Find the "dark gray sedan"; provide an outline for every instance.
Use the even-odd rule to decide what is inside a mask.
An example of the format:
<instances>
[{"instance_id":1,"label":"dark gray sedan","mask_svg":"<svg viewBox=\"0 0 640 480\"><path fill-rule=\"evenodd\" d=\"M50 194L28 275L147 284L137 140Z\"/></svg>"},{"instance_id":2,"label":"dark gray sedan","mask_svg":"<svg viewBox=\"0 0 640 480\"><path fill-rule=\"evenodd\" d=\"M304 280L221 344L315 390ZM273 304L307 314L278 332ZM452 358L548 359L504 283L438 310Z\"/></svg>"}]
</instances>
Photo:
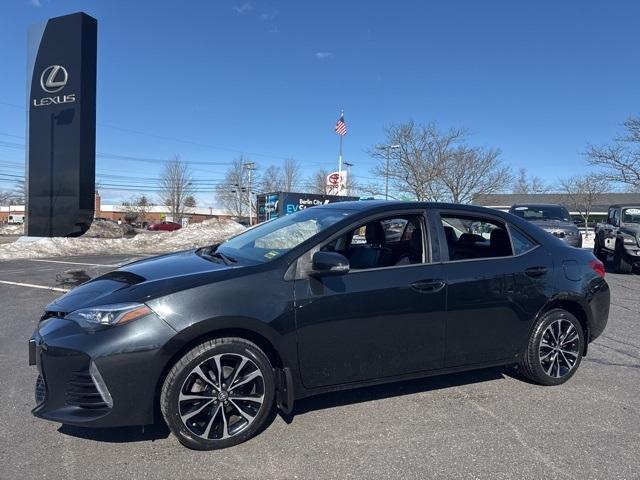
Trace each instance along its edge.
<instances>
[{"instance_id":1,"label":"dark gray sedan","mask_svg":"<svg viewBox=\"0 0 640 480\"><path fill-rule=\"evenodd\" d=\"M564 206L555 204L515 204L510 208L509 212L522 218L536 225L547 232L559 238L574 247L581 248L583 243L582 235L572 219L568 211Z\"/></svg>"}]
</instances>

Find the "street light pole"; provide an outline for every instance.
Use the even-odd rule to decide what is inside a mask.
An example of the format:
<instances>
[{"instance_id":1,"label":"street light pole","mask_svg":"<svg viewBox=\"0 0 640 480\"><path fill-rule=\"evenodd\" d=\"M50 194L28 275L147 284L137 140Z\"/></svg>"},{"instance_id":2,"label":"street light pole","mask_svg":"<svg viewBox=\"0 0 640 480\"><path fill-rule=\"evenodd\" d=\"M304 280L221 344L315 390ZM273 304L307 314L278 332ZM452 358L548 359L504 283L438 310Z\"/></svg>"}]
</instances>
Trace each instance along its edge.
<instances>
[{"instance_id":1,"label":"street light pole","mask_svg":"<svg viewBox=\"0 0 640 480\"><path fill-rule=\"evenodd\" d=\"M350 185L351 169L354 165L355 164L351 163L345 161L344 160L343 165L347 167L347 172L345 186L347 191L347 195L351 195L350 189Z\"/></svg>"},{"instance_id":2,"label":"street light pole","mask_svg":"<svg viewBox=\"0 0 640 480\"><path fill-rule=\"evenodd\" d=\"M243 164L243 167L247 169L249 173L248 174L248 193L249 215L249 224L251 227L252 223L252 184L251 186L252 180L252 171L255 170L255 162L248 162Z\"/></svg>"},{"instance_id":3,"label":"street light pole","mask_svg":"<svg viewBox=\"0 0 640 480\"><path fill-rule=\"evenodd\" d=\"M388 200L389 184L389 170L390 154L390 150L400 148L400 144L395 144L393 145L389 144L387 145L379 146L378 148L379 150L386 149L386 157L385 180L385 200Z\"/></svg>"}]
</instances>

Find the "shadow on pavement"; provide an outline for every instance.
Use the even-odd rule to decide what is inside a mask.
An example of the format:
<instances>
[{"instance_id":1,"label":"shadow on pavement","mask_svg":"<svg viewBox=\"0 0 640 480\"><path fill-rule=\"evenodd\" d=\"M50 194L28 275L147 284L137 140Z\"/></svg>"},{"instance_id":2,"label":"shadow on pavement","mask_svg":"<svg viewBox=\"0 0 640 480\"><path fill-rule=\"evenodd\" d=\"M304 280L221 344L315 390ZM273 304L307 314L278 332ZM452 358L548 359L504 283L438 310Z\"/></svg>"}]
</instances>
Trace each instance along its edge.
<instances>
[{"instance_id":1,"label":"shadow on pavement","mask_svg":"<svg viewBox=\"0 0 640 480\"><path fill-rule=\"evenodd\" d=\"M387 384L328 393L323 394L296 401L292 415L280 415L286 423L291 423L296 415L303 414L311 411L327 409L376 400L438 390L448 388L493 380L503 379L507 375L514 375L504 367L498 367L459 373L391 383ZM139 427L91 428L63 425L59 427L58 432L74 437L109 443L123 443L151 441L167 438L171 432L162 420L158 419L155 424ZM265 430L272 422L276 415L272 414L260 431Z\"/></svg>"},{"instance_id":2,"label":"shadow on pavement","mask_svg":"<svg viewBox=\"0 0 640 480\"><path fill-rule=\"evenodd\" d=\"M505 367L497 367L458 373L397 382L386 384L328 393L296 401L292 415L283 417L287 423L291 422L296 415L306 413L310 411L319 410L382 399L438 390L448 388L499 379L503 379L505 375L510 375Z\"/></svg>"},{"instance_id":3,"label":"shadow on pavement","mask_svg":"<svg viewBox=\"0 0 640 480\"><path fill-rule=\"evenodd\" d=\"M79 427L67 425L63 425L59 427L58 432L74 437L102 442L113 443L126 443L133 442L152 441L167 438L170 432L167 426L161 420L155 423L157 424L134 427L94 428Z\"/></svg>"}]
</instances>

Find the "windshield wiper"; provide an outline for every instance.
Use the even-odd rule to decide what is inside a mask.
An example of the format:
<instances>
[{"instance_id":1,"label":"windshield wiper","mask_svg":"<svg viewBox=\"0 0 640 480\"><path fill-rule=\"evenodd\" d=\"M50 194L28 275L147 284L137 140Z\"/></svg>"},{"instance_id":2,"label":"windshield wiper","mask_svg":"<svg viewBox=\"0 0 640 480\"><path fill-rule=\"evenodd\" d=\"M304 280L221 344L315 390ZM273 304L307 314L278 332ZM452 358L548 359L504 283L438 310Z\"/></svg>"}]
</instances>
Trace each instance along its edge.
<instances>
[{"instance_id":1,"label":"windshield wiper","mask_svg":"<svg viewBox=\"0 0 640 480\"><path fill-rule=\"evenodd\" d=\"M210 247L204 247L198 250L198 253L203 256L216 258L222 260L225 265L230 265L233 263L237 263L237 259L233 257L223 253L218 250L219 245L215 245Z\"/></svg>"},{"instance_id":2,"label":"windshield wiper","mask_svg":"<svg viewBox=\"0 0 640 480\"><path fill-rule=\"evenodd\" d=\"M212 253L209 253L210 256L221 259L226 265L230 265L234 263L238 263L236 258L232 257L217 250Z\"/></svg>"}]
</instances>

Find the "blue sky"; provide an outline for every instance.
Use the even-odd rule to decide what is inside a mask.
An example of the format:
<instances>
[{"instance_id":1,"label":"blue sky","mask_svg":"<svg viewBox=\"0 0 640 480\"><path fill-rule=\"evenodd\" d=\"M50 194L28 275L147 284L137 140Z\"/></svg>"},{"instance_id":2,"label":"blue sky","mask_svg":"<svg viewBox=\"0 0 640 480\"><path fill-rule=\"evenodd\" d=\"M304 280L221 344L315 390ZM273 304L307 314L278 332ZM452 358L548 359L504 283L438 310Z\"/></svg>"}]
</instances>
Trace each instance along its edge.
<instances>
[{"instance_id":1,"label":"blue sky","mask_svg":"<svg viewBox=\"0 0 640 480\"><path fill-rule=\"evenodd\" d=\"M366 182L374 162L365 151L383 139L383 126L411 119L419 122L436 121L442 127L463 126L472 130L475 144L501 148L504 162L550 181L575 173L585 165L581 152L587 142L604 143L616 134L623 119L640 113L640 1L437 1L330 1L184 0L180 1L114 0L4 0L0 6L0 49L2 61L0 99L0 163L0 171L17 172L24 160L24 151L14 144L24 143L27 26L62 14L83 11L99 19L97 152L164 160L176 152L190 162L228 163L242 151L263 168L290 155L304 164L306 175L319 168L336 168L339 137L332 131L342 108L349 129L344 146L345 159L355 164L354 173ZM98 176L108 173L143 178L156 176L162 165L98 157ZM222 178L225 166L192 164L195 175L213 182ZM136 191L102 191L108 202L128 197ZM212 205L214 193L198 193L200 205Z\"/></svg>"}]
</instances>

